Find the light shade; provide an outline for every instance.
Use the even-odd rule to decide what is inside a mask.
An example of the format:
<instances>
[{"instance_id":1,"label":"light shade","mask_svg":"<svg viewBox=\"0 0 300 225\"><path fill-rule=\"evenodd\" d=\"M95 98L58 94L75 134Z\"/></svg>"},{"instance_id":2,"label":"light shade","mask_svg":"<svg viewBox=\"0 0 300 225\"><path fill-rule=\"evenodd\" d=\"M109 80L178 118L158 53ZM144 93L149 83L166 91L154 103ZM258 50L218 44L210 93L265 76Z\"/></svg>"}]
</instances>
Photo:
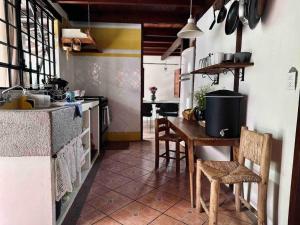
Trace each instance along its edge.
<instances>
[{"instance_id":1,"label":"light shade","mask_svg":"<svg viewBox=\"0 0 300 225\"><path fill-rule=\"evenodd\" d=\"M179 38L192 39L193 39L200 36L202 33L202 32L197 26L194 19L190 17L188 20L188 23L179 31L177 35Z\"/></svg>"}]
</instances>

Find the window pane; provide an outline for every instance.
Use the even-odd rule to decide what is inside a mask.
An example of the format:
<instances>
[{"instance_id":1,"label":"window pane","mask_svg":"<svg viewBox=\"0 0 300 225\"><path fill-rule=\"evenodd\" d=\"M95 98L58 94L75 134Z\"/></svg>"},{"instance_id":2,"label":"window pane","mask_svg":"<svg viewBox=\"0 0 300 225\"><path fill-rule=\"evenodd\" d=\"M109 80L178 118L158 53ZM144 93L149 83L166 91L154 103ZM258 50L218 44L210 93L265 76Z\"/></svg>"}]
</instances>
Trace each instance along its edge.
<instances>
[{"instance_id":1,"label":"window pane","mask_svg":"<svg viewBox=\"0 0 300 225\"><path fill-rule=\"evenodd\" d=\"M32 67L33 70L37 70L37 66L36 57L37 56L31 55L31 59Z\"/></svg>"},{"instance_id":2,"label":"window pane","mask_svg":"<svg viewBox=\"0 0 300 225\"><path fill-rule=\"evenodd\" d=\"M4 0L0 0L0 18L4 20L5 20L5 3L4 5L5 1Z\"/></svg>"},{"instance_id":3,"label":"window pane","mask_svg":"<svg viewBox=\"0 0 300 225\"><path fill-rule=\"evenodd\" d=\"M7 50L7 46L0 44L0 62L4 63L8 63L8 57Z\"/></svg>"},{"instance_id":4,"label":"window pane","mask_svg":"<svg viewBox=\"0 0 300 225\"><path fill-rule=\"evenodd\" d=\"M8 69L3 67L0 67L0 87L9 87L9 82L8 73Z\"/></svg>"},{"instance_id":5,"label":"window pane","mask_svg":"<svg viewBox=\"0 0 300 225\"><path fill-rule=\"evenodd\" d=\"M11 78L12 86L19 85L20 85L20 81L19 72L18 70L11 69Z\"/></svg>"},{"instance_id":6,"label":"window pane","mask_svg":"<svg viewBox=\"0 0 300 225\"><path fill-rule=\"evenodd\" d=\"M19 64L18 54L18 50L14 49L15 48L10 48L11 63L13 65L14 65L18 66Z\"/></svg>"},{"instance_id":7,"label":"window pane","mask_svg":"<svg viewBox=\"0 0 300 225\"><path fill-rule=\"evenodd\" d=\"M13 46L17 47L17 29L9 25L9 43L12 47Z\"/></svg>"},{"instance_id":8,"label":"window pane","mask_svg":"<svg viewBox=\"0 0 300 225\"><path fill-rule=\"evenodd\" d=\"M6 24L1 21L0 22L0 41L6 43L7 43L7 37L6 33L7 35L6 28Z\"/></svg>"}]
</instances>

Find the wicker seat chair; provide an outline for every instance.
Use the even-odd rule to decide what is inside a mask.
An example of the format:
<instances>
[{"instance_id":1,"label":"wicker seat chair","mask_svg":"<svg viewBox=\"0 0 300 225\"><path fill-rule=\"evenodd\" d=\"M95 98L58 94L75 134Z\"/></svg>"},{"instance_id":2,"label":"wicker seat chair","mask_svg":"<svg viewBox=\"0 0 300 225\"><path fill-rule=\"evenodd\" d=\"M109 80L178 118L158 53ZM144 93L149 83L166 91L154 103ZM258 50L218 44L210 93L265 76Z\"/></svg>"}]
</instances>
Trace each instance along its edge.
<instances>
[{"instance_id":1,"label":"wicker seat chair","mask_svg":"<svg viewBox=\"0 0 300 225\"><path fill-rule=\"evenodd\" d=\"M170 133L170 129L168 124L168 120L165 118L155 119L155 169L158 169L159 165L159 158L165 158L166 160L167 166L171 158L176 160L176 174L180 174L180 160L186 158L186 168L188 168L187 151L187 145L185 145L185 151L183 152L180 151L180 143L182 140L178 135L174 133ZM165 142L166 150L163 154L160 154L159 148L159 144L160 140ZM169 142L175 142L176 144L176 149L174 150L170 150L169 146ZM170 157L170 152L174 152L175 153L175 157Z\"/></svg>"},{"instance_id":2,"label":"wicker seat chair","mask_svg":"<svg viewBox=\"0 0 300 225\"><path fill-rule=\"evenodd\" d=\"M244 126L241 131L241 136L238 157L238 162L232 161L207 161L197 160L196 179L196 206L200 213L204 209L209 217L209 225L218 225L217 215L219 206L218 201L220 184L235 184L235 201L236 211L240 212L241 205L241 201L247 208L251 208L250 204L241 196L242 184L245 182L249 182L258 183L258 204L257 211L258 225L266 225L266 211L267 189L270 163L271 141L271 134L261 134L256 132L250 131ZM201 175L203 174L207 177L211 184L209 211L204 202L201 196ZM259 174L254 173L253 171L244 166L245 162L245 158L260 166L260 170Z\"/></svg>"}]
</instances>

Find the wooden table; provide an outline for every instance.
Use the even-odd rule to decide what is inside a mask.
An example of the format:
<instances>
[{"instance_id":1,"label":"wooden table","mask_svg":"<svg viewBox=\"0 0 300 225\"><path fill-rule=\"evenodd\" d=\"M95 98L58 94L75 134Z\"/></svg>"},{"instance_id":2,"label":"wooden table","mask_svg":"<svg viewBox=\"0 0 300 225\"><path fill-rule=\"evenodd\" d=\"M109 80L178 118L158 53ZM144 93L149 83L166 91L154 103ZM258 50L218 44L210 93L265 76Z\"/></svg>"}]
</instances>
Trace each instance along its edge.
<instances>
[{"instance_id":1,"label":"wooden table","mask_svg":"<svg viewBox=\"0 0 300 225\"><path fill-rule=\"evenodd\" d=\"M205 128L201 126L195 121L189 121L182 118L168 118L170 128L176 132L185 142L188 146L188 159L190 184L190 188L191 206L194 207L194 173L195 169L194 160L194 150L195 146L231 146L234 152L238 151L239 142L239 138L217 138L211 137L206 135Z\"/></svg>"}]
</instances>

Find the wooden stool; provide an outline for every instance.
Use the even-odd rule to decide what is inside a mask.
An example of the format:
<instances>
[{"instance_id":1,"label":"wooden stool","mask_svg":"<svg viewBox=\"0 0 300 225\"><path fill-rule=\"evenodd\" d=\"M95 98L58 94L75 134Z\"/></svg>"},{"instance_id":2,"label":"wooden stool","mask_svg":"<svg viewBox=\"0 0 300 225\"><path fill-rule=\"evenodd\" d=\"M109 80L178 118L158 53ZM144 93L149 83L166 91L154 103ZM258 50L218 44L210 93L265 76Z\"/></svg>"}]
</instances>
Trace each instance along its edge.
<instances>
[{"instance_id":1,"label":"wooden stool","mask_svg":"<svg viewBox=\"0 0 300 225\"><path fill-rule=\"evenodd\" d=\"M202 207L209 216L209 225L217 225L218 223L217 217L218 209L219 188L221 183L226 184L235 184L235 199L236 211L240 212L241 202L248 208L251 210L251 206L241 195L242 184L245 182L249 182L258 183L258 204L257 211L258 225L266 225L266 211L267 189L270 163L271 141L271 134L262 134L251 131L244 127L243 127L241 132L240 147L239 146L238 162L232 161L207 161L197 160L196 179L196 206L200 213L202 211ZM209 211L204 202L201 196L201 177L202 173L208 178L211 183ZM245 162L245 158L260 166L260 170L259 174L254 173L253 171L244 166Z\"/></svg>"},{"instance_id":2,"label":"wooden stool","mask_svg":"<svg viewBox=\"0 0 300 225\"><path fill-rule=\"evenodd\" d=\"M161 157L166 159L167 166L171 158L176 160L176 173L179 174L180 172L180 160L186 158L186 168L188 168L187 151L188 151L187 144L185 144L185 152L181 152L180 149L180 143L182 140L178 135L174 133L170 133L170 129L168 124L168 120L165 118L155 119L155 169L158 169L159 165L159 158ZM165 153L161 154L159 154L159 141L165 141L166 151ZM174 150L170 150L169 147L169 142L175 142L176 144L176 149ZM175 152L175 157L170 157L170 152ZM184 153L184 156L179 156Z\"/></svg>"}]
</instances>

